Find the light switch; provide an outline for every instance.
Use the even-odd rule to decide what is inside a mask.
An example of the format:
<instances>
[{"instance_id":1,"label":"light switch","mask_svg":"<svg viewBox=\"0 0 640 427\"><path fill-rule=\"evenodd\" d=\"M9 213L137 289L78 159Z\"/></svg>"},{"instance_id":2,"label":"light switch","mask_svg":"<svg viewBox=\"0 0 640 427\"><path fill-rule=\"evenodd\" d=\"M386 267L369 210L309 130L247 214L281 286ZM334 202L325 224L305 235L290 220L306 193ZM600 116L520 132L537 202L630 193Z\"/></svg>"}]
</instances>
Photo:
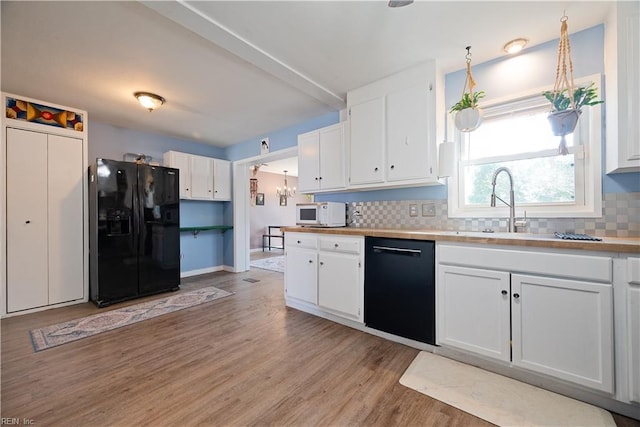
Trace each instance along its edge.
<instances>
[{"instance_id":1,"label":"light switch","mask_svg":"<svg viewBox=\"0 0 640 427\"><path fill-rule=\"evenodd\" d=\"M417 217L418 215L418 209L416 204L412 204L408 207L410 208L409 213L411 217Z\"/></svg>"}]
</instances>

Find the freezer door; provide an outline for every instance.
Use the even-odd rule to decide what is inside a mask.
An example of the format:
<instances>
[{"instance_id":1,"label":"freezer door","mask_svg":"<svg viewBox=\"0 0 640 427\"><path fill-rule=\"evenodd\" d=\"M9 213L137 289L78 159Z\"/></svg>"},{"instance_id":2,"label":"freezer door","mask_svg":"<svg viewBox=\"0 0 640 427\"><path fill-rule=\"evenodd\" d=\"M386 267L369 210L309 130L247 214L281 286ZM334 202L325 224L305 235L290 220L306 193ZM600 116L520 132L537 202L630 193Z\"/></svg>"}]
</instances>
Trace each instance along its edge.
<instances>
[{"instance_id":1,"label":"freezer door","mask_svg":"<svg viewBox=\"0 0 640 427\"><path fill-rule=\"evenodd\" d=\"M97 259L92 257L92 267L98 271L92 271L91 298L99 305L106 305L111 302L130 298L138 294L138 256L137 249L138 243L135 224L135 214L137 171L136 165L132 163L101 159L97 159L94 180L92 184L92 200L95 204L96 211L92 215L92 231L97 237Z\"/></svg>"},{"instance_id":2,"label":"freezer door","mask_svg":"<svg viewBox=\"0 0 640 427\"><path fill-rule=\"evenodd\" d=\"M179 228L179 173L178 169L145 165L138 165L138 198L140 239L139 240L139 288L140 294L147 294L177 289L180 282L180 251Z\"/></svg>"}]
</instances>

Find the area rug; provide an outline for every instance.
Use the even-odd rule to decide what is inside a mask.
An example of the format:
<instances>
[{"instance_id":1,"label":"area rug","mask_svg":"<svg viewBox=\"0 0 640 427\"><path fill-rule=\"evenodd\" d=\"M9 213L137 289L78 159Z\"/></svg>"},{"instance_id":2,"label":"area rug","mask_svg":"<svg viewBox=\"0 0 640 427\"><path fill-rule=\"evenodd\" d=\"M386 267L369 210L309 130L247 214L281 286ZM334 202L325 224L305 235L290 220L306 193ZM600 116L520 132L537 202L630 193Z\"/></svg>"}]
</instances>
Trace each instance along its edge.
<instances>
[{"instance_id":1,"label":"area rug","mask_svg":"<svg viewBox=\"0 0 640 427\"><path fill-rule=\"evenodd\" d=\"M174 294L171 296L113 310L103 312L82 318L37 329L30 331L31 341L36 352L71 342L162 315L191 307L231 295L234 293L212 287L207 287L187 292Z\"/></svg>"},{"instance_id":2,"label":"area rug","mask_svg":"<svg viewBox=\"0 0 640 427\"><path fill-rule=\"evenodd\" d=\"M284 255L278 256L267 258L260 259L256 260L250 262L250 267L254 267L278 272L284 273L285 265L285 257Z\"/></svg>"},{"instance_id":3,"label":"area rug","mask_svg":"<svg viewBox=\"0 0 640 427\"><path fill-rule=\"evenodd\" d=\"M401 384L499 426L616 426L613 418L608 411L525 383L427 352L421 351L400 379Z\"/></svg>"}]
</instances>

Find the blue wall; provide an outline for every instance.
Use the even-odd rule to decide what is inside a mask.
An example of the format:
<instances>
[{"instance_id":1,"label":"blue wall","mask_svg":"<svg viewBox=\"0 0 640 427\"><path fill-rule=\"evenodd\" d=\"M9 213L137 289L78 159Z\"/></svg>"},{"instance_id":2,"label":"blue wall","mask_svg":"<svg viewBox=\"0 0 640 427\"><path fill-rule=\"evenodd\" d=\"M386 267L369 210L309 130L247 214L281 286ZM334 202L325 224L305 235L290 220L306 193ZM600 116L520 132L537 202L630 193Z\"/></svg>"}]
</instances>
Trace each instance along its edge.
<instances>
[{"instance_id":1,"label":"blue wall","mask_svg":"<svg viewBox=\"0 0 640 427\"><path fill-rule=\"evenodd\" d=\"M269 137L270 147L270 152L273 152L292 147L297 146L297 135L303 133L334 124L339 122L339 112L331 112L287 128L263 135L257 136L249 140L238 143L228 147L225 152L226 158L233 161L252 157L260 155L261 140L265 137Z\"/></svg>"},{"instance_id":2,"label":"blue wall","mask_svg":"<svg viewBox=\"0 0 640 427\"><path fill-rule=\"evenodd\" d=\"M122 160L124 153L143 153L153 157L153 161L162 162L163 153L172 150L218 158L226 158L224 149L190 141L121 128L97 122L92 120L89 125L88 146L89 162L93 163L97 157ZM181 262L181 271L184 272L223 265L225 249L225 240L230 232L222 233L215 231L203 231L194 239L192 233L181 233L180 241L183 258ZM231 206L231 202L213 202L184 200L180 202L181 226L218 225L223 224L232 225L232 217L229 221L224 215L225 206Z\"/></svg>"}]
</instances>

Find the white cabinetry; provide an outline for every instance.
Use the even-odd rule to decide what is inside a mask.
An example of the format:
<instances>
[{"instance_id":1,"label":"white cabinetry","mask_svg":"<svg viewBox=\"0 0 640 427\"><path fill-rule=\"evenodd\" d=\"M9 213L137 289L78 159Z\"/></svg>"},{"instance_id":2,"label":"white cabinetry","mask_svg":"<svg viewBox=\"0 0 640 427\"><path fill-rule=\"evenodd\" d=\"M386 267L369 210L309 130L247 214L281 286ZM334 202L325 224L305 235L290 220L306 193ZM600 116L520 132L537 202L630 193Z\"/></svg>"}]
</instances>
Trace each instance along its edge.
<instances>
[{"instance_id":1,"label":"white cabinetry","mask_svg":"<svg viewBox=\"0 0 640 427\"><path fill-rule=\"evenodd\" d=\"M347 94L350 128L349 186L355 188L372 188L435 184L439 183L437 179L436 145L443 127L440 111L444 106L442 76L432 61L352 91Z\"/></svg>"},{"instance_id":2,"label":"white cabinetry","mask_svg":"<svg viewBox=\"0 0 640 427\"><path fill-rule=\"evenodd\" d=\"M440 265L438 271L438 340L440 344L462 349L505 361L510 361L510 277L508 272L444 265Z\"/></svg>"},{"instance_id":3,"label":"white cabinetry","mask_svg":"<svg viewBox=\"0 0 640 427\"><path fill-rule=\"evenodd\" d=\"M605 67L606 91L606 173L640 171L640 104L640 40L640 3L636 1L623 1L614 3L612 13L605 25Z\"/></svg>"},{"instance_id":4,"label":"white cabinetry","mask_svg":"<svg viewBox=\"0 0 640 427\"><path fill-rule=\"evenodd\" d=\"M298 187L301 192L310 193L319 191L340 189L345 187L345 153L344 143L345 123L337 124L302 134L298 136L298 162L299 168Z\"/></svg>"},{"instance_id":5,"label":"white cabinetry","mask_svg":"<svg viewBox=\"0 0 640 427\"><path fill-rule=\"evenodd\" d=\"M286 233L286 243L285 294L288 305L304 309L310 309L362 323L363 319L364 277L364 237L349 237L310 233ZM310 304L301 306L295 302L301 302Z\"/></svg>"},{"instance_id":6,"label":"white cabinetry","mask_svg":"<svg viewBox=\"0 0 640 427\"><path fill-rule=\"evenodd\" d=\"M371 99L349 105L350 141L349 172L349 185L380 183L384 182L384 166L385 120L385 105L384 96Z\"/></svg>"},{"instance_id":7,"label":"white cabinetry","mask_svg":"<svg viewBox=\"0 0 640 427\"><path fill-rule=\"evenodd\" d=\"M285 281L285 296L313 304L317 304L317 261L318 257L317 250L317 239L315 235L300 233L288 233L286 237L286 243L285 252L286 258L285 273L284 277Z\"/></svg>"},{"instance_id":8,"label":"white cabinetry","mask_svg":"<svg viewBox=\"0 0 640 427\"><path fill-rule=\"evenodd\" d=\"M599 390L613 392L613 337L612 288L611 284L601 284L536 276L513 274L511 279L512 305L512 320L513 364L534 371L546 374Z\"/></svg>"},{"instance_id":9,"label":"white cabinetry","mask_svg":"<svg viewBox=\"0 0 640 427\"><path fill-rule=\"evenodd\" d=\"M362 238L324 236L319 238L318 301L319 306L337 314L361 322L363 321L363 303L364 281L362 251Z\"/></svg>"},{"instance_id":10,"label":"white cabinetry","mask_svg":"<svg viewBox=\"0 0 640 427\"><path fill-rule=\"evenodd\" d=\"M191 175L191 199L206 200L213 200L213 162L211 158L193 155L190 157L191 163L190 167Z\"/></svg>"},{"instance_id":11,"label":"white cabinetry","mask_svg":"<svg viewBox=\"0 0 640 427\"><path fill-rule=\"evenodd\" d=\"M189 154L173 151L171 151L164 154L164 163L169 166L174 168L179 169L179 177L180 199L191 199L191 157Z\"/></svg>"},{"instance_id":12,"label":"white cabinetry","mask_svg":"<svg viewBox=\"0 0 640 427\"><path fill-rule=\"evenodd\" d=\"M213 185L214 193L213 198L214 200L229 201L231 200L231 162L224 160L213 158Z\"/></svg>"},{"instance_id":13,"label":"white cabinetry","mask_svg":"<svg viewBox=\"0 0 640 427\"><path fill-rule=\"evenodd\" d=\"M180 199L205 200L212 200L227 201L231 200L231 165L229 161L179 152L174 151L164 152L164 164L170 167L176 168L180 170Z\"/></svg>"},{"instance_id":14,"label":"white cabinetry","mask_svg":"<svg viewBox=\"0 0 640 427\"><path fill-rule=\"evenodd\" d=\"M636 403L640 403L640 258L629 258L627 261L626 318L627 335L626 333L629 375L629 400Z\"/></svg>"},{"instance_id":15,"label":"white cabinetry","mask_svg":"<svg viewBox=\"0 0 640 427\"><path fill-rule=\"evenodd\" d=\"M436 143L429 138L435 138L435 133L433 136L429 135L429 129L432 124L429 117L436 114L429 105L429 91L427 85L419 85L399 91L390 93L386 98L387 162L386 181L401 181L419 179L431 179L434 171L436 154Z\"/></svg>"},{"instance_id":16,"label":"white cabinetry","mask_svg":"<svg viewBox=\"0 0 640 427\"><path fill-rule=\"evenodd\" d=\"M438 281L437 285L438 305L438 343L508 362L516 366L609 393L613 393L613 342L612 259L608 257L521 250L491 249L474 246L438 244Z\"/></svg>"},{"instance_id":17,"label":"white cabinetry","mask_svg":"<svg viewBox=\"0 0 640 427\"><path fill-rule=\"evenodd\" d=\"M7 230L6 238L7 258L7 313L76 300L84 299L84 253L83 142L82 138L74 138L20 129L6 128Z\"/></svg>"}]
</instances>

